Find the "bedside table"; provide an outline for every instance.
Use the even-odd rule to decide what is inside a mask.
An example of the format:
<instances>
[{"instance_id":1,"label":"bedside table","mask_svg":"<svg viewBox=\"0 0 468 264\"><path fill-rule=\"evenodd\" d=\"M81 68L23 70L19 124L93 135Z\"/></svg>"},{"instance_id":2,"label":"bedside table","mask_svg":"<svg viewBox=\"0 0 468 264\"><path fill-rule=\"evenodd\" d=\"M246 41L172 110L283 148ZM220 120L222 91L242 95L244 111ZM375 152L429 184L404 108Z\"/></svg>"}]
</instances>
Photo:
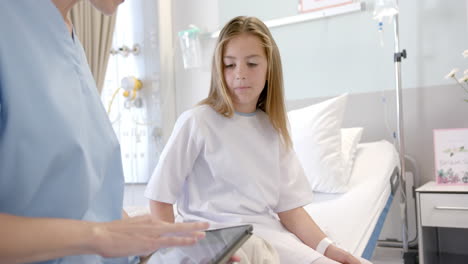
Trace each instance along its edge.
<instances>
[{"instance_id":1,"label":"bedside table","mask_svg":"<svg viewBox=\"0 0 468 264\"><path fill-rule=\"evenodd\" d=\"M416 189L419 242L419 263L424 264L441 263L445 264L460 263L468 263L468 186L456 186L438 185L434 182L429 182L424 185Z\"/></svg>"}]
</instances>

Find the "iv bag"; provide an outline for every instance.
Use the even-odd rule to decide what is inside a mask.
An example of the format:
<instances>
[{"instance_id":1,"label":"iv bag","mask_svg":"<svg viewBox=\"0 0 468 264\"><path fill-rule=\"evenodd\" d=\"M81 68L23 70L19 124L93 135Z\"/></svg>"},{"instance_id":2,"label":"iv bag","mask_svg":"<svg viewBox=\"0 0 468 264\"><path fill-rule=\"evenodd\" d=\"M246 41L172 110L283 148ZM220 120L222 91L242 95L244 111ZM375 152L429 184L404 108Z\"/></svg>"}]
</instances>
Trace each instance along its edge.
<instances>
[{"instance_id":1,"label":"iv bag","mask_svg":"<svg viewBox=\"0 0 468 264\"><path fill-rule=\"evenodd\" d=\"M390 22L394 15L398 14L399 10L397 5L396 0L375 0L375 6L373 16L374 14L373 18L379 21L381 23L384 17L388 17L388 18Z\"/></svg>"}]
</instances>

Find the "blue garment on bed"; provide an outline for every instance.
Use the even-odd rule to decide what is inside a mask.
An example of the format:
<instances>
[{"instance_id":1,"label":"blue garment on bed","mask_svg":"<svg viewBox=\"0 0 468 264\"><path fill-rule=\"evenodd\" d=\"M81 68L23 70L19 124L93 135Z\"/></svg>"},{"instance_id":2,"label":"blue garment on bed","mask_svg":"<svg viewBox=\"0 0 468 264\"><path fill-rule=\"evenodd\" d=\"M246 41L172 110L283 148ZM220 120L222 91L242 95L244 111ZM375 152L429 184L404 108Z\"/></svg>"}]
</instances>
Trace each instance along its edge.
<instances>
[{"instance_id":1,"label":"blue garment on bed","mask_svg":"<svg viewBox=\"0 0 468 264\"><path fill-rule=\"evenodd\" d=\"M119 144L103 107L81 45L77 38L72 38L59 12L50 0L11 0L0 2L0 205L0 212L14 215L30 217L46 217L100 221L108 221L120 219L122 215L123 191L124 183ZM50 264L55 263L69 264L74 263L129 263L128 258L106 260L96 255L66 257L56 260L41 262Z\"/></svg>"}]
</instances>

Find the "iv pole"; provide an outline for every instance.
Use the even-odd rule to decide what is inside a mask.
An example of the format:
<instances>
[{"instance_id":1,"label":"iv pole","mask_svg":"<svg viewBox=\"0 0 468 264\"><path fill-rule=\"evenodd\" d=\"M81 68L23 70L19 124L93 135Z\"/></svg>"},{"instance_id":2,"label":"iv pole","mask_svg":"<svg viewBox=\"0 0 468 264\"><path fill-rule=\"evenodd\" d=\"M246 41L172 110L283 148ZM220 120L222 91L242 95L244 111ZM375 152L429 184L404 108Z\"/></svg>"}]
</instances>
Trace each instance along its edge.
<instances>
[{"instance_id":1,"label":"iv pole","mask_svg":"<svg viewBox=\"0 0 468 264\"><path fill-rule=\"evenodd\" d=\"M404 129L403 106L401 72L401 63L402 59L406 59L407 55L406 50L404 49L400 51L399 28L399 11L392 14L392 12L387 12L384 16L388 15L393 15L394 35L394 55L395 83L397 119L397 128L396 137L399 147L398 149L400 162L399 178L400 186L400 193L401 197L400 202L400 218L402 226L401 232L402 238L403 259L405 264L411 264L416 263L416 254L413 252L409 252L408 229L407 203L406 182L405 150ZM398 0L394 0L395 6L398 10ZM381 4L385 4L383 0L376 0Z\"/></svg>"},{"instance_id":2,"label":"iv pole","mask_svg":"<svg viewBox=\"0 0 468 264\"><path fill-rule=\"evenodd\" d=\"M394 27L394 38L395 40L394 47L395 52L394 55L395 72L396 88L397 121L397 137L399 145L400 171L400 187L401 199L400 203L402 228L402 233L403 251L405 255L408 253L408 230L407 207L406 181L405 168L405 151L404 130L403 107L401 76L401 60L406 58L406 50L403 49L400 53L399 32L399 13L395 14L393 19Z\"/></svg>"},{"instance_id":3,"label":"iv pole","mask_svg":"<svg viewBox=\"0 0 468 264\"><path fill-rule=\"evenodd\" d=\"M395 81L397 120L397 130L395 136L398 143L399 160L400 164L399 172L400 194L400 218L402 227L401 231L403 255L404 264L413 264L417 262L417 252L409 252L408 229L407 200L406 185L407 181L406 177L405 150L404 129L403 106L401 72L401 63L402 59L406 59L407 55L406 50L404 49L400 51L399 26L399 15L398 0L376 0L376 8L374 12L374 19L379 19L379 29L381 32L382 20L385 17L390 16L393 18L394 32L394 55Z\"/></svg>"}]
</instances>

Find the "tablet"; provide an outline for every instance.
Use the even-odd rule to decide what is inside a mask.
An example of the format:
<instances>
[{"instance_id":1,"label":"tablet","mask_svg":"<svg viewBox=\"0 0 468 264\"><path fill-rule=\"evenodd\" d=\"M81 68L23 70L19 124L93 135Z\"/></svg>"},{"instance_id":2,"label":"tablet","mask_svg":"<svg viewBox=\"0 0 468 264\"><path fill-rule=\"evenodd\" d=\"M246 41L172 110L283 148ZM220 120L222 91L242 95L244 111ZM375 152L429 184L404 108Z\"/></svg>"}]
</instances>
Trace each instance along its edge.
<instances>
[{"instance_id":1,"label":"tablet","mask_svg":"<svg viewBox=\"0 0 468 264\"><path fill-rule=\"evenodd\" d=\"M181 264L225 264L230 258L252 234L253 229L252 225L242 225L240 226L235 226L209 230L205 231L206 236L195 244L191 246L166 248L158 250L152 255L147 264L158 264L162 263Z\"/></svg>"}]
</instances>

